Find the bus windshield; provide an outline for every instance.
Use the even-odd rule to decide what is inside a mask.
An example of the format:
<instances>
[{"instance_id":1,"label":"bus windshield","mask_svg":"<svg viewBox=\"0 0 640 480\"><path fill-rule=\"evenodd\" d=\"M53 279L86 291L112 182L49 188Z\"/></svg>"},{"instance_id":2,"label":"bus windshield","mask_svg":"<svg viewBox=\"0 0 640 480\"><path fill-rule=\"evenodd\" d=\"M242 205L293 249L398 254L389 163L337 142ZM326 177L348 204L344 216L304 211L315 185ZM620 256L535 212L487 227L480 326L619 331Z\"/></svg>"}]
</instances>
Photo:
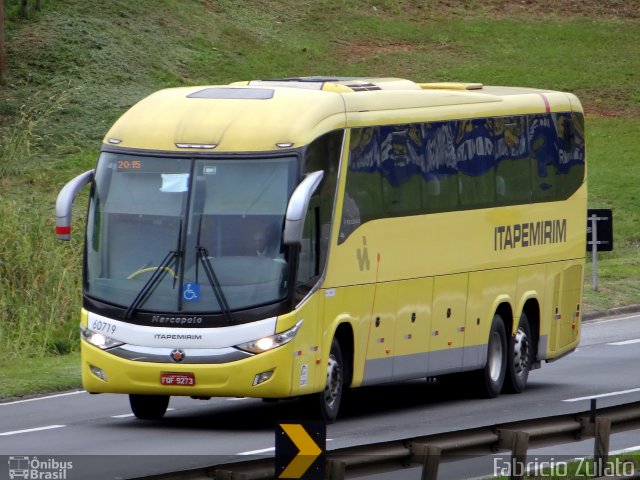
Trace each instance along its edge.
<instances>
[{"instance_id":1,"label":"bus windshield","mask_svg":"<svg viewBox=\"0 0 640 480\"><path fill-rule=\"evenodd\" d=\"M288 255L282 244L282 227L289 198L297 181L297 157L230 158L171 158L103 152L99 159L90 200L87 226L85 292L89 297L127 309L127 316L135 311L221 313L275 303L287 295Z\"/></svg>"}]
</instances>

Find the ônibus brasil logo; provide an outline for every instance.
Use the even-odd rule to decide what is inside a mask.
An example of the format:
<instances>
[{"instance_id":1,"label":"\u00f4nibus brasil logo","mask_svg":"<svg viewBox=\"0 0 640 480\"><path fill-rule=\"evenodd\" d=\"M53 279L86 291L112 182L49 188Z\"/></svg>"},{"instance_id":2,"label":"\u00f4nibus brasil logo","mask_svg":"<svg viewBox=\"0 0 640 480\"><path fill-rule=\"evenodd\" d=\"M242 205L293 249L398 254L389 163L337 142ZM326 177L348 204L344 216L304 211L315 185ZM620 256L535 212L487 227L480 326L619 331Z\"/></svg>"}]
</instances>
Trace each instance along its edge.
<instances>
[{"instance_id":1,"label":"\u00f4nibus brasil logo","mask_svg":"<svg viewBox=\"0 0 640 480\"><path fill-rule=\"evenodd\" d=\"M38 457L20 456L10 456L8 460L9 476L11 480L19 478L31 480L67 480L67 471L73 468L72 461L60 461L52 458L42 459L38 459Z\"/></svg>"}]
</instances>

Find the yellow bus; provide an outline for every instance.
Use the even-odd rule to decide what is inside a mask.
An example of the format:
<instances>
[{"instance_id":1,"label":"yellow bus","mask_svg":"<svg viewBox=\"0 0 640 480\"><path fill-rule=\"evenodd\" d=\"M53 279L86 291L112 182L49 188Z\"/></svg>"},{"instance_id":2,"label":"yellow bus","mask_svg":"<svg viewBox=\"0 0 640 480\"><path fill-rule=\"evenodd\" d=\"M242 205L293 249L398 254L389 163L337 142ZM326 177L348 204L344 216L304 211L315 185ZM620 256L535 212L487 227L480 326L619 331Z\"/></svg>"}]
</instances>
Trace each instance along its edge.
<instances>
[{"instance_id":1,"label":"yellow bus","mask_svg":"<svg viewBox=\"0 0 640 480\"><path fill-rule=\"evenodd\" d=\"M133 414L144 420L163 417L171 396L285 398L300 397L327 421L334 421L346 388L423 378L450 379L491 398L503 391L522 392L530 371L573 351L579 343L586 225L585 144L583 110L575 95L556 91L462 83L417 83L404 79L306 77L238 82L226 85L164 89L144 99L124 114L107 133L95 169L76 177L61 190L56 206L58 238L70 239L72 202L84 185L91 184L84 245L83 306L80 319L83 387L90 393L128 393Z\"/></svg>"}]
</instances>

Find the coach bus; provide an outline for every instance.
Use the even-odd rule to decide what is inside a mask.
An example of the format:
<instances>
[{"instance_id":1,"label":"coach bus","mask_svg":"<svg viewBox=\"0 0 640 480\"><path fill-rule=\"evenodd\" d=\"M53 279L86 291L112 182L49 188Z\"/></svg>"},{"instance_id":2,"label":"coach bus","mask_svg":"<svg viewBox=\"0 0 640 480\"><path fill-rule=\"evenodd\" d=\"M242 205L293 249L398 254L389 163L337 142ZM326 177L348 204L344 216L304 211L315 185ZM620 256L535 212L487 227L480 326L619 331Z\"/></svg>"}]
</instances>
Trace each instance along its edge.
<instances>
[{"instance_id":1,"label":"coach bus","mask_svg":"<svg viewBox=\"0 0 640 480\"><path fill-rule=\"evenodd\" d=\"M78 191L90 183L84 250L83 303L80 319L82 376L86 391L128 394L133 413L140 419L161 419L171 396L285 398L298 397L327 421L335 421L345 389L422 378L449 380L484 397L524 390L530 371L574 351L579 343L586 226L585 140L583 110L575 95L556 91L462 83L418 83L403 79L306 77L240 82L225 85L165 89L145 98L124 114L106 134L95 169L77 176L60 191L56 206L58 238L70 239L72 205Z\"/></svg>"}]
</instances>

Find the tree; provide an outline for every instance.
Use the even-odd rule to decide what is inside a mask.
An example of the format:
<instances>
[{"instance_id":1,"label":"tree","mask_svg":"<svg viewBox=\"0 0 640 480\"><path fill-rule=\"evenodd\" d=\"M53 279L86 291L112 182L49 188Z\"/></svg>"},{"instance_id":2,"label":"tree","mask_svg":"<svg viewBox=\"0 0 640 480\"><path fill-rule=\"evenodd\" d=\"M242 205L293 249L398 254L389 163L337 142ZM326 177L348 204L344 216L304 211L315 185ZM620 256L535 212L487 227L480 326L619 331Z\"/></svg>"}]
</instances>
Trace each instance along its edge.
<instances>
[{"instance_id":1,"label":"tree","mask_svg":"<svg viewBox=\"0 0 640 480\"><path fill-rule=\"evenodd\" d=\"M28 11L28 0L21 0L21 12L23 16L23 17L27 17ZM35 0L34 8L37 12L41 10L41 0Z\"/></svg>"},{"instance_id":2,"label":"tree","mask_svg":"<svg viewBox=\"0 0 640 480\"><path fill-rule=\"evenodd\" d=\"M6 80L6 52L4 34L4 0L0 0L0 85L5 84Z\"/></svg>"},{"instance_id":3,"label":"tree","mask_svg":"<svg viewBox=\"0 0 640 480\"><path fill-rule=\"evenodd\" d=\"M4 0L0 0L0 85L5 85L7 78L7 54L4 27ZM27 15L28 0L21 0L21 11L24 17ZM37 12L41 10L41 0L35 0L34 4L34 8Z\"/></svg>"}]
</instances>

